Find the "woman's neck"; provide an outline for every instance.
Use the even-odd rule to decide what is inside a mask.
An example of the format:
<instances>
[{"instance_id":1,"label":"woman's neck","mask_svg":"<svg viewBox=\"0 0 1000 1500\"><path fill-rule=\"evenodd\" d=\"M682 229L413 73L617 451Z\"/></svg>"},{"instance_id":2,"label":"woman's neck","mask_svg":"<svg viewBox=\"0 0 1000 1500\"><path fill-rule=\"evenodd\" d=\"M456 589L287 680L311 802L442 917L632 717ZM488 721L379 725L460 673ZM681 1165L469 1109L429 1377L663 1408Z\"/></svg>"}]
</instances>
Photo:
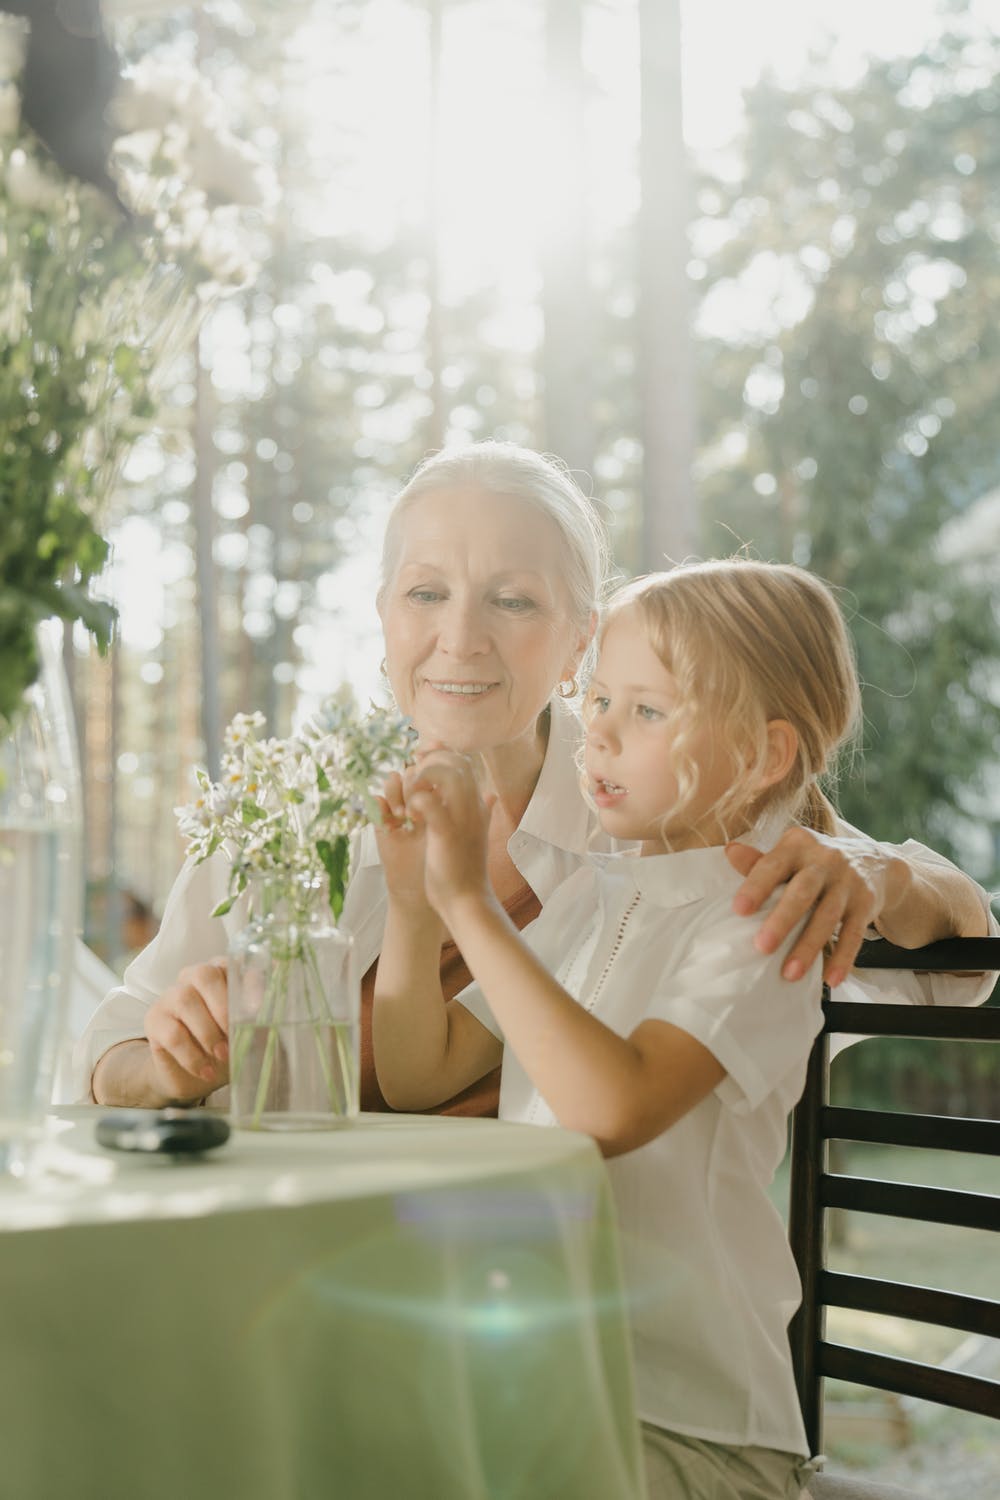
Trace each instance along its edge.
<instances>
[{"instance_id":1,"label":"woman's neck","mask_svg":"<svg viewBox=\"0 0 1000 1500\"><path fill-rule=\"evenodd\" d=\"M543 713L532 731L518 740L480 752L485 775L485 791L493 793L497 797L498 811L512 830L519 825L530 802L539 778L545 757L549 731L549 714Z\"/></svg>"}]
</instances>

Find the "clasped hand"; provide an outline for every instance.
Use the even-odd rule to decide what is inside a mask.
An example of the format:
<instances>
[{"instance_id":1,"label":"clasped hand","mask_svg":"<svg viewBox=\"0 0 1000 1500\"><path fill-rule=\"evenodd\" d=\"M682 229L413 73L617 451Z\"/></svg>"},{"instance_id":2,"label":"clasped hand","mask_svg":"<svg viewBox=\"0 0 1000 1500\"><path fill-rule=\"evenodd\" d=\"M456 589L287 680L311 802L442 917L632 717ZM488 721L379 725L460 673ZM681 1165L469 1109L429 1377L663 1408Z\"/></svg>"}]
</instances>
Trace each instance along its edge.
<instances>
[{"instance_id":1,"label":"clasped hand","mask_svg":"<svg viewBox=\"0 0 1000 1500\"><path fill-rule=\"evenodd\" d=\"M445 920L448 907L464 895L489 895L488 864L488 833L494 797L482 796L475 761L466 754L431 748L401 775L394 773L387 778L380 801L383 822L375 832L390 897L400 906L418 913L430 906Z\"/></svg>"}]
</instances>

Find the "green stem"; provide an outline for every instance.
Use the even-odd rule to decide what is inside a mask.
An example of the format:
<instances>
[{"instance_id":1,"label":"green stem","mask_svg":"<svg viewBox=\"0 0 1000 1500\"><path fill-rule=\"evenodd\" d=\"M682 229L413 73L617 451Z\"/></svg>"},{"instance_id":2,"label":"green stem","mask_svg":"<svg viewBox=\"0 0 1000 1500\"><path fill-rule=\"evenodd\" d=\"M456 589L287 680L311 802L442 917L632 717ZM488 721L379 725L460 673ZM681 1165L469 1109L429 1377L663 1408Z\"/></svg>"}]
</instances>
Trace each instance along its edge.
<instances>
[{"instance_id":1,"label":"green stem","mask_svg":"<svg viewBox=\"0 0 1000 1500\"><path fill-rule=\"evenodd\" d=\"M313 946L307 940L304 945L306 967L305 988L307 1000L311 994L309 969L312 971L312 982L319 1000L318 1004L310 1007L314 1040L321 1069L324 1076L327 1096L336 1114L345 1114L345 1107L341 1107L341 1102L324 1043L322 1028L324 1013L332 1026L335 1038L339 1041L339 1034L326 1002L326 993Z\"/></svg>"},{"instance_id":2,"label":"green stem","mask_svg":"<svg viewBox=\"0 0 1000 1500\"><path fill-rule=\"evenodd\" d=\"M253 1128L258 1128L265 1104L276 1052L279 1044L279 1030L287 1002L291 965L298 956L293 952L276 958L273 973L273 982L268 983L262 1012L269 1031L259 1074L252 1119ZM268 998L274 997L268 1014Z\"/></svg>"}]
</instances>

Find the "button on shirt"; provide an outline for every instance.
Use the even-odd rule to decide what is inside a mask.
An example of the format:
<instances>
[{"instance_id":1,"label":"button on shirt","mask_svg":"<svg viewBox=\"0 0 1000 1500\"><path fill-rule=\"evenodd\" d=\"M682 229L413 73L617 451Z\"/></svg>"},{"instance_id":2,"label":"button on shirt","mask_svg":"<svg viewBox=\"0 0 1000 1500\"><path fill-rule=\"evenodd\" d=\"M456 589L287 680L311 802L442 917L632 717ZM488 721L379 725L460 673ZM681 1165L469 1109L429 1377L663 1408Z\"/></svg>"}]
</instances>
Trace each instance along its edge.
<instances>
[{"instance_id":1,"label":"button on shirt","mask_svg":"<svg viewBox=\"0 0 1000 1500\"><path fill-rule=\"evenodd\" d=\"M600 868L582 869L557 892L524 937L569 992L613 1030L627 1037L643 1020L660 1019L685 1030L711 1051L727 1072L715 1091L660 1137L608 1164L617 1203L631 1306L640 1417L657 1425L718 1442L808 1453L791 1366L786 1326L800 1299L800 1284L780 1217L766 1191L785 1150L787 1118L802 1089L810 1046L822 1024L820 961L797 983L779 978L793 936L776 955L759 955L752 942L763 917L736 917L730 906L740 880L719 848L646 858L611 856ZM541 1124L554 1124L554 1116L515 1054L504 1052L499 1118ZM498 1038L503 1035L481 991L475 985L458 997Z\"/></svg>"}]
</instances>

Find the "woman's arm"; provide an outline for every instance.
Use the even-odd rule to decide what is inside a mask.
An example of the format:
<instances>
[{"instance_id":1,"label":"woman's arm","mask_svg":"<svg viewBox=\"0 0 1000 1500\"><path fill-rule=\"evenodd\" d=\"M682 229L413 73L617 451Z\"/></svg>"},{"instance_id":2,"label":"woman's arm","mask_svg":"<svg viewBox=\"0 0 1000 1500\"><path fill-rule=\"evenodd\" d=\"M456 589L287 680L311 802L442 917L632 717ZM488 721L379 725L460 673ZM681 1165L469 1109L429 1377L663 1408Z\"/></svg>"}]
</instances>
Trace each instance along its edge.
<instances>
[{"instance_id":1,"label":"woman's arm","mask_svg":"<svg viewBox=\"0 0 1000 1500\"><path fill-rule=\"evenodd\" d=\"M153 1108L197 1102L228 1082L227 1016L227 979L225 958L183 969L177 981L146 1009L144 1021L145 1038L129 1039L113 1045L99 1057L92 1073L91 1090L97 1104Z\"/></svg>"},{"instance_id":2,"label":"woman's arm","mask_svg":"<svg viewBox=\"0 0 1000 1500\"><path fill-rule=\"evenodd\" d=\"M837 938L824 964L824 977L832 987L845 980L869 926L875 926L882 936L903 947L917 947L949 936L983 936L989 925L979 887L953 865L851 834L827 836L802 828L791 828L766 855L738 841L725 850L732 866L747 878L734 897L734 910L744 915L757 912L771 893L784 884L783 894L755 937L756 945L761 952L774 952L809 912L813 911L782 969L783 977L796 980L807 970L829 940Z\"/></svg>"},{"instance_id":3,"label":"woman's arm","mask_svg":"<svg viewBox=\"0 0 1000 1500\"><path fill-rule=\"evenodd\" d=\"M462 1003L444 1001L440 980L441 927L433 911L422 920L401 908L390 898L386 927L376 975L372 1027L376 1075L385 1100L395 1109L412 1110L428 1109L454 1096L499 1065L502 1057L502 1044Z\"/></svg>"},{"instance_id":4,"label":"woman's arm","mask_svg":"<svg viewBox=\"0 0 1000 1500\"><path fill-rule=\"evenodd\" d=\"M73 1049L73 1097L111 1105L157 1107L178 1098L200 1098L228 1082L224 1068L210 1080L199 1076L196 1083L178 1076L165 1077L150 1052L150 1041L168 1041L158 1028L172 1007L167 995L204 964L214 968L217 954L225 951L229 934L245 922L245 901L239 901L225 917L217 918L210 914L229 892L229 864L220 852L199 864L188 860L177 875L168 898L158 933L127 967L121 981L101 1002ZM210 1043L203 1067L219 1061L213 1049L221 1040L210 1027L205 1037ZM224 998L214 1011L214 1026L225 1035L226 1011Z\"/></svg>"}]
</instances>

